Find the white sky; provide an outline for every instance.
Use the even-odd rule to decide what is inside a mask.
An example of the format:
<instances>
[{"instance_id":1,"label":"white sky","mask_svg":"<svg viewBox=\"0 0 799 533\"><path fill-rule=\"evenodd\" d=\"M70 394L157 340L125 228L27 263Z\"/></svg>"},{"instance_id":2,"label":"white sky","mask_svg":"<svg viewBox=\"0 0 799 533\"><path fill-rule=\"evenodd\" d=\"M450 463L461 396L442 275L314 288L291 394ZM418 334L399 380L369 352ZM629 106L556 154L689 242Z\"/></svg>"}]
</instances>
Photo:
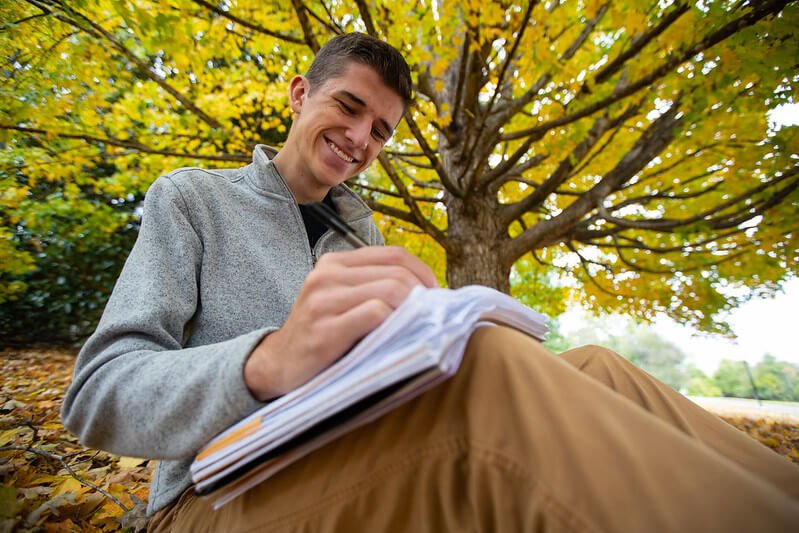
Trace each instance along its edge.
<instances>
[{"instance_id":1,"label":"white sky","mask_svg":"<svg viewBox=\"0 0 799 533\"><path fill-rule=\"evenodd\" d=\"M753 366L761 361L765 354L771 354L779 360L786 361L799 365L799 295L799 279L794 279L785 284L785 291L772 298L751 300L729 314L727 320L736 336L735 340L716 335L710 335L677 323L664 315L660 316L653 325L654 330L663 338L677 345L687 356L686 362L692 362L707 375L713 375L722 359L745 360ZM566 336L586 326L584 309L572 309L559 317L562 333ZM623 334L627 318L615 315L607 318L603 325L610 336Z\"/></svg>"},{"instance_id":2,"label":"white sky","mask_svg":"<svg viewBox=\"0 0 799 533\"><path fill-rule=\"evenodd\" d=\"M655 325L656 331L663 337L675 343L689 356L689 360L708 375L714 373L722 359L745 360L752 364L758 363L767 352L779 359L799 365L799 279L793 279L785 285L785 293L776 295L773 299L759 299L748 302L730 314L728 320L738 339L730 340L717 336L697 335L694 329L676 323L665 317L658 320Z\"/></svg>"}]
</instances>

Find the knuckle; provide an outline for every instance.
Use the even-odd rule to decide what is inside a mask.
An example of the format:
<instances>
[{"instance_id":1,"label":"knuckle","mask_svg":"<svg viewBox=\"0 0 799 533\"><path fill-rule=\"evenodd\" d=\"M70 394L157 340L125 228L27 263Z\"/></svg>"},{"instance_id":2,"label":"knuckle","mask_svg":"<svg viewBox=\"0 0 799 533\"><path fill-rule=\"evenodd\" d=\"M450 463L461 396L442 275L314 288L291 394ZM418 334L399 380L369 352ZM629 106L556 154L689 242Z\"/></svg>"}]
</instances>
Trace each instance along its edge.
<instances>
[{"instance_id":1,"label":"knuckle","mask_svg":"<svg viewBox=\"0 0 799 533\"><path fill-rule=\"evenodd\" d=\"M400 281L395 279L388 279L386 286L386 292L387 300L397 305L406 297L409 291L408 287Z\"/></svg>"},{"instance_id":2,"label":"knuckle","mask_svg":"<svg viewBox=\"0 0 799 533\"><path fill-rule=\"evenodd\" d=\"M404 248L397 246L389 246L385 248L387 252L388 258L394 262L399 263L405 261L410 254Z\"/></svg>"},{"instance_id":3,"label":"knuckle","mask_svg":"<svg viewBox=\"0 0 799 533\"><path fill-rule=\"evenodd\" d=\"M398 266L393 266L389 271L390 279L391 279L408 287L412 286L417 283L416 279L412 272L404 267Z\"/></svg>"},{"instance_id":4,"label":"knuckle","mask_svg":"<svg viewBox=\"0 0 799 533\"><path fill-rule=\"evenodd\" d=\"M366 302L366 308L369 315L375 323L380 322L386 318L392 311L392 308L382 300L378 299L372 299Z\"/></svg>"}]
</instances>

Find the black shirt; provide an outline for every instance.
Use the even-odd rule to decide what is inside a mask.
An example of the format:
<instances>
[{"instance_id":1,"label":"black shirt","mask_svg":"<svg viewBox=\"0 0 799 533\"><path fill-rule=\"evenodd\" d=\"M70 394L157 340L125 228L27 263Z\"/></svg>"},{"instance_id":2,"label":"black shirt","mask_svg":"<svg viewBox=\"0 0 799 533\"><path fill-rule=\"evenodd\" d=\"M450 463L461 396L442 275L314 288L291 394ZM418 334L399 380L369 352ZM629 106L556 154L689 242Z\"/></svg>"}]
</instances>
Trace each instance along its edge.
<instances>
[{"instance_id":1,"label":"black shirt","mask_svg":"<svg viewBox=\"0 0 799 533\"><path fill-rule=\"evenodd\" d=\"M298 204L306 230L311 248L313 248L319 239L328 229L326 225L311 214L304 204ZM329 191L322 201L335 211L336 211Z\"/></svg>"}]
</instances>

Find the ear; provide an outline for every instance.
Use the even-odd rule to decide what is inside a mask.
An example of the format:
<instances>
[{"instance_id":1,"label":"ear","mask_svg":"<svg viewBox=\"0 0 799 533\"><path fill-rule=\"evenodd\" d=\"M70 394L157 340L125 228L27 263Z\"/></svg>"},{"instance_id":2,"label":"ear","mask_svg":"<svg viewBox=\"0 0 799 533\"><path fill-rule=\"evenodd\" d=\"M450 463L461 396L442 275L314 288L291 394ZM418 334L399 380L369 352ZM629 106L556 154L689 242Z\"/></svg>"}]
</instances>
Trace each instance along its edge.
<instances>
[{"instance_id":1,"label":"ear","mask_svg":"<svg viewBox=\"0 0 799 533\"><path fill-rule=\"evenodd\" d=\"M301 113L302 106L310 88L308 80L304 76L298 75L292 78L289 87L289 100L292 111L296 114Z\"/></svg>"}]
</instances>

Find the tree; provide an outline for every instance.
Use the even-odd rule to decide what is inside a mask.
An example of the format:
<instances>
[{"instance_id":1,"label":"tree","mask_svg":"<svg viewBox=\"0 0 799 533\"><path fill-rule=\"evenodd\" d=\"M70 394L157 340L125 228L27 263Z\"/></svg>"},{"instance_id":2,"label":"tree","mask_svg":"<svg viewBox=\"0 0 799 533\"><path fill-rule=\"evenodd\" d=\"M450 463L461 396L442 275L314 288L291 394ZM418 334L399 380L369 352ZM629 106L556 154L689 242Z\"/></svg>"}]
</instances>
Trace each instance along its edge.
<instances>
[{"instance_id":1,"label":"tree","mask_svg":"<svg viewBox=\"0 0 799 533\"><path fill-rule=\"evenodd\" d=\"M693 364L688 364L685 369L686 385L686 394L694 396L707 397L717 397L722 396L722 391L713 380Z\"/></svg>"},{"instance_id":2,"label":"tree","mask_svg":"<svg viewBox=\"0 0 799 533\"><path fill-rule=\"evenodd\" d=\"M772 355L766 354L753 370L753 377L762 399L771 400L796 401L799 393L799 370L796 366L786 362L779 361Z\"/></svg>"},{"instance_id":3,"label":"tree","mask_svg":"<svg viewBox=\"0 0 799 533\"><path fill-rule=\"evenodd\" d=\"M757 294L773 294L798 267L799 178L797 127L770 129L766 114L781 104L795 102L797 3L784 0L682 2L528 1L403 2L372 0L303 2L174 0L122 2L110 0L28 0L3 5L0 41L4 58L0 131L4 131L1 254L12 259L0 269L12 273L30 267L31 255L8 242L15 220L29 216L14 206L34 182L45 180L121 198L141 192L160 172L181 165L246 163L256 142L282 143L290 115L285 93L286 80L305 69L320 45L337 32L358 30L380 37L406 52L414 73L416 101L374 167L350 183L379 214L389 240L422 251L452 287L478 282L508 292L515 264L518 294L525 292L524 279L558 279L567 296L597 310L620 311L645 319L659 311L709 331L729 331L715 316ZM110 176L86 178L84 167L112 162L117 170ZM526 292L545 313L558 302ZM25 175L25 184L13 176L12 168ZM730 298L728 288L743 289Z\"/></svg>"},{"instance_id":4,"label":"tree","mask_svg":"<svg viewBox=\"0 0 799 533\"><path fill-rule=\"evenodd\" d=\"M713 379L722 392L722 396L728 396L746 398L752 398L754 393L745 368L742 362L723 359L713 376Z\"/></svg>"},{"instance_id":5,"label":"tree","mask_svg":"<svg viewBox=\"0 0 799 533\"><path fill-rule=\"evenodd\" d=\"M34 260L35 268L17 273L6 273L7 286L24 286L22 294L10 291L5 297L0 293L0 337L5 345L28 345L32 343L74 344L84 339L94 330L126 257L135 240L139 226L136 210L142 199L131 194L126 200L106 205L106 198L82 195L78 198L66 199L59 188L45 182L32 187L30 196L21 203L20 210L30 214L15 224L10 240Z\"/></svg>"}]
</instances>

